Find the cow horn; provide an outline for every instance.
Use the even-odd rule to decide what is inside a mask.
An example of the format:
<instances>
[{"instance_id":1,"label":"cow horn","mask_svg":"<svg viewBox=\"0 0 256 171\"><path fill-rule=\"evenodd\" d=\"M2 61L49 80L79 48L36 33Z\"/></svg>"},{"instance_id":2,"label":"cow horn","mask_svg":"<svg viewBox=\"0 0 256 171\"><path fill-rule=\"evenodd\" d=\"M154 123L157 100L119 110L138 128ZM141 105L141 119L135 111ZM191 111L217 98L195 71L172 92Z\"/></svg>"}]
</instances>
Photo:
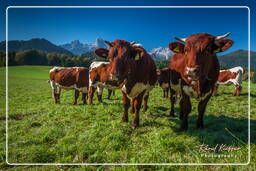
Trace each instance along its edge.
<instances>
[{"instance_id":1,"label":"cow horn","mask_svg":"<svg viewBox=\"0 0 256 171\"><path fill-rule=\"evenodd\" d=\"M133 41L129 43L131 44L129 45L132 45L137 44L135 43L137 42Z\"/></svg>"},{"instance_id":2,"label":"cow horn","mask_svg":"<svg viewBox=\"0 0 256 171\"><path fill-rule=\"evenodd\" d=\"M186 42L186 38L180 38L174 37L175 39L181 41L185 43Z\"/></svg>"},{"instance_id":3,"label":"cow horn","mask_svg":"<svg viewBox=\"0 0 256 171\"><path fill-rule=\"evenodd\" d=\"M220 40L226 37L232 33L230 32L229 32L225 34L220 36L216 36L215 40Z\"/></svg>"}]
</instances>

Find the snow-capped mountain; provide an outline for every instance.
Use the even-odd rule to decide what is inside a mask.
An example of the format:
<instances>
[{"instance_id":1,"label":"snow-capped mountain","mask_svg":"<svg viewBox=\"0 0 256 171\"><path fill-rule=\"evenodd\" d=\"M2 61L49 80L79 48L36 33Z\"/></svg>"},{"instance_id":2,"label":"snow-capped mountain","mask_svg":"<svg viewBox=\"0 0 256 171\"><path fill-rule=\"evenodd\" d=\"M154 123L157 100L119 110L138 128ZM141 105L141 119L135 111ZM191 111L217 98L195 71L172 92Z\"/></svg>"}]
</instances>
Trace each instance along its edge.
<instances>
[{"instance_id":1,"label":"snow-capped mountain","mask_svg":"<svg viewBox=\"0 0 256 171\"><path fill-rule=\"evenodd\" d=\"M169 51L169 48L159 47L158 48L154 48L148 53L152 55L155 61L159 61L168 60L172 57L173 53L170 49Z\"/></svg>"},{"instance_id":2,"label":"snow-capped mountain","mask_svg":"<svg viewBox=\"0 0 256 171\"><path fill-rule=\"evenodd\" d=\"M98 48L108 48L107 44L106 44L102 38L96 38L95 42L90 44L85 43L81 43L79 40L75 40L70 43L64 44L59 46L71 52L76 55L79 55L84 53L91 52ZM154 48L150 51L149 52L153 57L155 61L161 61L168 60L172 57L173 53L172 51L171 51L167 48L161 47L157 47L159 48Z\"/></svg>"},{"instance_id":3,"label":"snow-capped mountain","mask_svg":"<svg viewBox=\"0 0 256 171\"><path fill-rule=\"evenodd\" d=\"M75 40L70 43L64 44L59 46L71 52L76 55L78 55L88 52L90 52L98 48L107 48L107 46L104 41L104 40L100 38L96 38L95 42L91 44L84 43L84 44L79 41L80 40Z\"/></svg>"}]
</instances>

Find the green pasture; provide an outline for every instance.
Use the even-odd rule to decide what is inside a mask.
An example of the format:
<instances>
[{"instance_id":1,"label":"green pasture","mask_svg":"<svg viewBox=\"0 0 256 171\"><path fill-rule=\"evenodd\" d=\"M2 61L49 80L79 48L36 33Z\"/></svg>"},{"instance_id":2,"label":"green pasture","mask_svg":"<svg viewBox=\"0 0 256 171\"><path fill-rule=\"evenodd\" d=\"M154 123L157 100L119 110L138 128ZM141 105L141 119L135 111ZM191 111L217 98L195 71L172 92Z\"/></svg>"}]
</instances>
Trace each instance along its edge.
<instances>
[{"instance_id":1,"label":"green pasture","mask_svg":"<svg viewBox=\"0 0 256 171\"><path fill-rule=\"evenodd\" d=\"M49 75L50 66L17 66L9 67L8 88L8 101L9 105L8 116L8 163L15 163L248 163L248 84L244 81L241 97L232 96L234 86L219 86L219 93L210 100L205 113L205 129L196 129L197 109L197 101L192 99L193 109L189 116L189 128L187 132L182 132L178 130L180 123L179 118L168 118L170 104L169 99L162 98L162 91L159 87L155 87L150 94L148 111L140 115L141 126L135 130L131 129L132 114L130 114L128 123L121 123L121 116L123 109L120 90L116 90L116 95L110 100L105 99L108 91L104 91L103 98L104 103L99 104L95 96L93 105L82 105L81 94L78 105L72 105L74 91L62 91L61 98L61 104L55 104L51 96L51 88L47 82ZM31 170L67 170L71 169L90 170L100 169L105 170L128 170L132 169L157 170L177 169L190 170L191 166L119 166L115 167L110 166L11 166L6 164L5 131L5 68L0 68L0 90L1 124L0 131L3 136L0 137L0 170L14 170L18 169ZM251 150L255 154L256 134L256 84L251 84ZM229 151L201 152L198 147L203 144L213 147L224 144L228 147L240 147L238 151ZM193 170L220 170L224 169L233 170L235 166L192 166ZM255 155L251 156L251 163L247 166L236 166L238 170L256 170L255 161ZM179 106L175 105L176 116L178 116ZM218 157L218 155L226 155L226 157Z\"/></svg>"}]
</instances>

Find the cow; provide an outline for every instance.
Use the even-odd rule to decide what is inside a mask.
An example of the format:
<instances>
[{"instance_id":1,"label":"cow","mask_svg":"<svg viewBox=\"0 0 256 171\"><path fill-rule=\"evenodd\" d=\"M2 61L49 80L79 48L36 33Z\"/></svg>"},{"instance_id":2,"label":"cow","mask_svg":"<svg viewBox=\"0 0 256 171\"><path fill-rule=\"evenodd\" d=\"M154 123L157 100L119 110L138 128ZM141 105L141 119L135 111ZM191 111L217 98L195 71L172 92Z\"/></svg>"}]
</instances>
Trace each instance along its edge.
<instances>
[{"instance_id":1,"label":"cow","mask_svg":"<svg viewBox=\"0 0 256 171\"><path fill-rule=\"evenodd\" d=\"M217 94L218 85L222 84L231 85L229 84L234 84L235 86L235 90L233 94L235 96L240 96L240 95L242 88L242 80L243 72L244 72L242 67L240 66L225 70L220 70L220 71L219 75L218 80L215 87L214 92L213 94Z\"/></svg>"},{"instance_id":2,"label":"cow","mask_svg":"<svg viewBox=\"0 0 256 171\"><path fill-rule=\"evenodd\" d=\"M190 97L195 97L199 102L198 107L198 111L197 128L204 128L203 118L207 104L212 95L214 88L218 78L220 69L219 62L217 58L216 53L222 52L226 50L232 46L233 40L226 38L230 33L225 34L221 36L215 36L205 33L200 33L191 35L187 38L174 38L180 42L173 42L169 44L169 49L175 53L169 62L169 66L171 77L170 84L172 90L171 93L171 97L173 97L173 92L179 91L181 95L181 99L179 100L180 110L180 119L181 121L180 130L185 132L188 128L188 116L192 108L190 100ZM174 112L172 98L171 99L171 105L170 116L174 116Z\"/></svg>"},{"instance_id":3,"label":"cow","mask_svg":"<svg viewBox=\"0 0 256 171\"><path fill-rule=\"evenodd\" d=\"M70 90L75 90L74 99L73 105L77 104L77 100L79 96L79 92L82 92L82 98L83 104L86 104L87 93L89 85L89 72L88 68L80 67L55 67L50 70L49 74L50 80L49 80L52 90L52 95L55 100L55 104L60 103L60 97L61 89Z\"/></svg>"},{"instance_id":4,"label":"cow","mask_svg":"<svg viewBox=\"0 0 256 171\"><path fill-rule=\"evenodd\" d=\"M128 122L128 111L132 100L132 112L134 112L134 116L132 124L132 128L135 129L139 126L139 114L142 102L144 100L143 110L146 111L148 107L147 104L149 93L153 88L157 80L156 67L153 59L152 58L141 45L139 45L134 42L130 42L123 40L116 40L112 42L104 41L109 45L109 49L99 48L95 50L95 54L99 57L104 58L108 58L110 62L109 64L110 66L109 70L110 74L110 80L114 80L118 82L122 92L123 97L122 99L124 107L124 112L122 116L122 121Z\"/></svg>"},{"instance_id":5,"label":"cow","mask_svg":"<svg viewBox=\"0 0 256 171\"><path fill-rule=\"evenodd\" d=\"M116 82L112 81L109 80L109 62L96 61L91 64L89 68L89 87L88 104L92 104L93 102L93 96L96 89L97 89L97 93L98 101L101 102L102 102L102 95L103 89L104 87L108 89L108 98L109 100L112 93L112 91L114 96L114 89L118 88L118 86Z\"/></svg>"},{"instance_id":6,"label":"cow","mask_svg":"<svg viewBox=\"0 0 256 171\"><path fill-rule=\"evenodd\" d=\"M168 98L168 95L170 87L170 72L169 68L165 68L157 70L158 80L157 79L159 86L162 88L163 92L163 96L164 98Z\"/></svg>"}]
</instances>

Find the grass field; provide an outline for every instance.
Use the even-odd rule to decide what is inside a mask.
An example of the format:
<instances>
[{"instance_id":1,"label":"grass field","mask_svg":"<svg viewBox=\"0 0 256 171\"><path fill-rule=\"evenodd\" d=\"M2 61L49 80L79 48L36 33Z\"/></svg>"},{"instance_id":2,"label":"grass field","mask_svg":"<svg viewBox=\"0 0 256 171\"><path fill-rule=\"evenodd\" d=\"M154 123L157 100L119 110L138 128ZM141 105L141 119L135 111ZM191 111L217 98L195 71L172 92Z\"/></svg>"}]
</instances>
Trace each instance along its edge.
<instances>
[{"instance_id":1,"label":"grass field","mask_svg":"<svg viewBox=\"0 0 256 171\"><path fill-rule=\"evenodd\" d=\"M189 130L185 132L178 132L180 122L178 118L168 118L170 104L169 99L162 98L162 90L158 87L154 88L149 97L149 108L147 112L141 112L141 126L135 130L131 129L132 114L129 115L129 123L120 122L123 109L121 102L121 93L118 89L110 101L106 99L106 90L103 95L104 103L99 104L95 96L93 106L83 105L80 97L79 105L71 105L74 91L62 91L61 104L55 104L52 98L50 85L47 83L50 66L19 66L17 67L9 67L9 88L8 155L8 163L247 163L248 157L248 84L244 83L241 97L232 97L233 86L220 86L219 93L210 100L205 115L205 129L199 130L195 127L197 116L196 105L198 101L192 99L193 109L189 117ZM19 169L43 170L68 169L96 169L96 166L25 166L10 166L5 163L5 136L1 137L0 169L8 169L12 170ZM251 84L251 150L254 151L249 166L237 166L239 170L256 170L255 147L256 141L255 137L256 129L256 85ZM1 135L5 134L5 68L0 68L0 78L1 98ZM100 166L101 169L127 170L132 169L179 169L190 170L191 166L130 166L124 167ZM200 152L198 145L206 144L213 148L218 144L242 148L238 151L224 152ZM193 166L193 170L219 170L224 168L232 170L235 166ZM233 155L230 157L205 157L204 154L218 154ZM176 116L179 110L176 104Z\"/></svg>"}]
</instances>

